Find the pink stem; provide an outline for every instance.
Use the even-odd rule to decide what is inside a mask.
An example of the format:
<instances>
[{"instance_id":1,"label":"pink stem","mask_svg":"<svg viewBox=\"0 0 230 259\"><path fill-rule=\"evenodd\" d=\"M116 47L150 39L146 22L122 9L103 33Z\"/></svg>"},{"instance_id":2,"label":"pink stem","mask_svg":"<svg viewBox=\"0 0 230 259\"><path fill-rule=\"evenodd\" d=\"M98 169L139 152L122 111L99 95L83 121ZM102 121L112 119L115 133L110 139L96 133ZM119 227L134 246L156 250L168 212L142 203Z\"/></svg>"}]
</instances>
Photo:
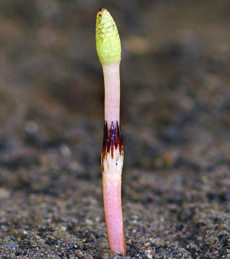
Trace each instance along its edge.
<instances>
[{"instance_id":1,"label":"pink stem","mask_svg":"<svg viewBox=\"0 0 230 259\"><path fill-rule=\"evenodd\" d=\"M109 243L111 251L116 251L121 253L126 254L126 250L125 243L123 227L122 213L121 198L121 181L116 180L114 181L108 181L108 179L104 179L103 182L104 202L105 216L107 228Z\"/></svg>"}]
</instances>

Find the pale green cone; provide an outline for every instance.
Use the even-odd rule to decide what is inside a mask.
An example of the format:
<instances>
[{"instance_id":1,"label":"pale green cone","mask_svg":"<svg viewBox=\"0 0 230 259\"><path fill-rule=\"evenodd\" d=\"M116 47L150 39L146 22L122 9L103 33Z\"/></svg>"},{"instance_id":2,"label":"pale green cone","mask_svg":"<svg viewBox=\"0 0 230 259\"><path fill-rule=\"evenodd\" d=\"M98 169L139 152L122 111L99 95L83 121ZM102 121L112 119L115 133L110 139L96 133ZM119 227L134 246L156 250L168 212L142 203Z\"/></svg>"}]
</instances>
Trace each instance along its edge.
<instances>
[{"instance_id":1,"label":"pale green cone","mask_svg":"<svg viewBox=\"0 0 230 259\"><path fill-rule=\"evenodd\" d=\"M96 20L96 47L98 56L100 61L102 65L107 64L117 63L120 62L121 58L121 46L120 39L116 25L112 17L109 12L105 9L100 9L98 12Z\"/></svg>"}]
</instances>

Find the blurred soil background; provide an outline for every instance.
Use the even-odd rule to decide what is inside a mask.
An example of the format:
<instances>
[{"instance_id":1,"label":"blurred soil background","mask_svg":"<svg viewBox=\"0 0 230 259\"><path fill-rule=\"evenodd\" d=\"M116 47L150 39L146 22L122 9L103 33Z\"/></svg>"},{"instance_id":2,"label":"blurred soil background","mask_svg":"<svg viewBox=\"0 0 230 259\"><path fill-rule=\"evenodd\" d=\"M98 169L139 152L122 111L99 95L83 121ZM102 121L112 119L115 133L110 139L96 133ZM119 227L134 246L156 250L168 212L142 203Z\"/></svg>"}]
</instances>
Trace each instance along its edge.
<instances>
[{"instance_id":1,"label":"blurred soil background","mask_svg":"<svg viewBox=\"0 0 230 259\"><path fill-rule=\"evenodd\" d=\"M85 258L89 259L110 258L230 258L230 58L230 1L202 1L149 1L145 0L119 1L81 0L1 0L0 5L0 258ZM100 161L103 127L103 83L102 70L95 51L95 21L97 10L102 7L107 8L115 18L121 37L123 50L121 68L122 99L121 104L121 122L125 146L125 163L123 175L123 206L127 256L109 252L103 209Z\"/></svg>"}]
</instances>

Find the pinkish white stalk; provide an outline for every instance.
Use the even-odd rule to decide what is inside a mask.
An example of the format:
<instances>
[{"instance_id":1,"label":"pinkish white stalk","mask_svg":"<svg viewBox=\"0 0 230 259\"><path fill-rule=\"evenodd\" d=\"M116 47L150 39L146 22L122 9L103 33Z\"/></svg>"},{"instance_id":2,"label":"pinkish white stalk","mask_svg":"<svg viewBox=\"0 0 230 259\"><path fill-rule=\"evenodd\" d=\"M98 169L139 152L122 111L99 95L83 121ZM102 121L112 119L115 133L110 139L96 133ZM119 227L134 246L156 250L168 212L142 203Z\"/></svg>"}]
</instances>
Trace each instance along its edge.
<instances>
[{"instance_id":1,"label":"pinkish white stalk","mask_svg":"<svg viewBox=\"0 0 230 259\"><path fill-rule=\"evenodd\" d=\"M124 155L123 142L120 128L117 121L115 125L113 122L109 125L105 121L104 131L104 135L102 151L102 162L103 184L103 188L104 206L106 223L109 242L110 248L113 251L117 251L125 254L126 252L124 235L123 226L122 211L121 198L121 179L123 163Z\"/></svg>"},{"instance_id":2,"label":"pinkish white stalk","mask_svg":"<svg viewBox=\"0 0 230 259\"><path fill-rule=\"evenodd\" d=\"M104 118L108 125L111 125L112 121L115 124L120 122L120 70L119 72L120 66L120 61L119 63L115 63L103 65L104 82L105 96L105 100L104 104L105 110Z\"/></svg>"},{"instance_id":3,"label":"pinkish white stalk","mask_svg":"<svg viewBox=\"0 0 230 259\"><path fill-rule=\"evenodd\" d=\"M111 251L116 251L120 252L124 254L126 253L126 249L125 244L123 226L122 212L121 201L121 181L115 181L117 182L105 180L103 182L104 202L104 206L105 214L107 229L108 237Z\"/></svg>"},{"instance_id":4,"label":"pinkish white stalk","mask_svg":"<svg viewBox=\"0 0 230 259\"><path fill-rule=\"evenodd\" d=\"M125 254L126 250L123 227L122 211L121 196L121 180L124 156L124 152L123 141L121 131L119 124L120 110L120 87L119 62L114 64L104 65L103 67L105 90L105 116L104 135L102 151L102 161L103 183L104 206L107 230L110 248L113 251L117 251Z\"/></svg>"}]
</instances>

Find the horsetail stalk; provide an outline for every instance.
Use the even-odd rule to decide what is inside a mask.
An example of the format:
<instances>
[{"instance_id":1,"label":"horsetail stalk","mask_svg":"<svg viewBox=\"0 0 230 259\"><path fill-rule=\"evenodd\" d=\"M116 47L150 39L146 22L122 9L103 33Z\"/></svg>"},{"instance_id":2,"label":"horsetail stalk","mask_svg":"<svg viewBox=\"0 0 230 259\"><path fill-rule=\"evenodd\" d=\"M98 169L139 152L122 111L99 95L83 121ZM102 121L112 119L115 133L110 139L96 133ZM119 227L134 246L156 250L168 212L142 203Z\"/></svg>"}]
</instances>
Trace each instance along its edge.
<instances>
[{"instance_id":1,"label":"horsetail stalk","mask_svg":"<svg viewBox=\"0 0 230 259\"><path fill-rule=\"evenodd\" d=\"M110 13L105 9L100 9L98 12L96 22L96 47L99 59L102 65L104 78L105 99L104 128L104 134L101 158L103 181L103 193L105 216L110 249L125 254L126 250L123 227L121 196L121 180L124 156L124 152L123 143L120 125L120 72L121 50L121 43L116 25Z\"/></svg>"}]
</instances>

